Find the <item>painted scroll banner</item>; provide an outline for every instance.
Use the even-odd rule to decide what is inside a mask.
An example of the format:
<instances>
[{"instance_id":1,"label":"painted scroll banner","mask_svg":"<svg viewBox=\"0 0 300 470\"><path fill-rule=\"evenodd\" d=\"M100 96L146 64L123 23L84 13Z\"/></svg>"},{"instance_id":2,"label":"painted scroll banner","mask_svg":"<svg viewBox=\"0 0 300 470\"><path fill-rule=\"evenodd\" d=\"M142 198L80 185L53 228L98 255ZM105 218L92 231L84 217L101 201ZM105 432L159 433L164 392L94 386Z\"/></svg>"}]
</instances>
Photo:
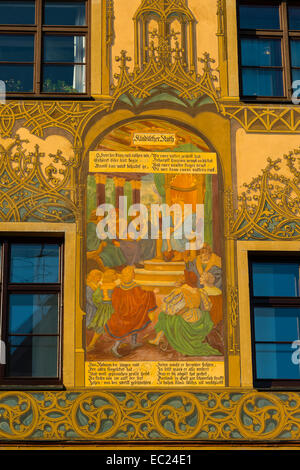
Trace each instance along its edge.
<instances>
[{"instance_id":1,"label":"painted scroll banner","mask_svg":"<svg viewBox=\"0 0 300 470\"><path fill-rule=\"evenodd\" d=\"M215 153L207 152L201 152L197 153L191 152L149 152L127 151L120 152L110 151L91 151L89 162L90 164L89 169L90 173L125 172L152 173L158 173L171 174L175 173L186 174L217 174L217 158Z\"/></svg>"},{"instance_id":2,"label":"painted scroll banner","mask_svg":"<svg viewBox=\"0 0 300 470\"><path fill-rule=\"evenodd\" d=\"M155 133L146 132L140 133L142 132L134 132L132 135L132 145L140 147L159 146L157 147L166 146L172 146L176 145L177 140L176 138L176 134L164 133L159 133L155 132Z\"/></svg>"},{"instance_id":3,"label":"painted scroll banner","mask_svg":"<svg viewBox=\"0 0 300 470\"><path fill-rule=\"evenodd\" d=\"M92 387L135 386L170 386L174 385L179 386L199 387L200 386L224 386L224 361L206 361L186 362L182 361L178 362L162 361L125 362L91 361L86 363L86 386Z\"/></svg>"}]
</instances>

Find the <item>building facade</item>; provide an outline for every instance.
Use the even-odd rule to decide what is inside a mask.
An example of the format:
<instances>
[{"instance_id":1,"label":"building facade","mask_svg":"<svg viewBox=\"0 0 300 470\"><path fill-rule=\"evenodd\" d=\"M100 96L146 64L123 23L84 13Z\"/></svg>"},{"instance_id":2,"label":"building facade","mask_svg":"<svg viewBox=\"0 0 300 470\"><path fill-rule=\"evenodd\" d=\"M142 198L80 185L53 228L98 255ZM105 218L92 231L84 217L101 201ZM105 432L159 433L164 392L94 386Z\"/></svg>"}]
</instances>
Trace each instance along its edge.
<instances>
[{"instance_id":1,"label":"building facade","mask_svg":"<svg viewBox=\"0 0 300 470\"><path fill-rule=\"evenodd\" d=\"M0 105L0 204L1 284L0 444L4 447L60 448L88 446L92 448L172 447L199 448L287 448L297 445L300 433L299 409L300 363L299 288L300 247L299 144L300 112L297 91L300 87L300 7L298 1L200 0L82 0L70 1L0 1L0 76L7 92ZM157 224L157 238L141 236L141 220L134 226L135 211L122 213L127 235L121 236L120 219L114 230L114 217L122 212L121 202L126 199L128 208L140 203L152 217L156 206L188 205L192 215L199 209L201 224L201 246L182 245L183 239L173 235L186 219L172 220L170 238L163 237L165 212L147 221L151 228ZM104 214L111 237L100 237Z\"/></svg>"}]
</instances>

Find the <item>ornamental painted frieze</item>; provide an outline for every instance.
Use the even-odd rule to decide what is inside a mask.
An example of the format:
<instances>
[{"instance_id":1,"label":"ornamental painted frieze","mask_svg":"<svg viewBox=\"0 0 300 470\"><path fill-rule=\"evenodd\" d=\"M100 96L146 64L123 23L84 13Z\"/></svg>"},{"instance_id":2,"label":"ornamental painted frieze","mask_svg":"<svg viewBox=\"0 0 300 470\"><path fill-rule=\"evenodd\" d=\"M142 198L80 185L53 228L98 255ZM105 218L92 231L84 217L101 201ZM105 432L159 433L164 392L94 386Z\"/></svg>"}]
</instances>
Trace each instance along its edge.
<instances>
[{"instance_id":1,"label":"ornamental painted frieze","mask_svg":"<svg viewBox=\"0 0 300 470\"><path fill-rule=\"evenodd\" d=\"M82 392L70 390L61 392L42 391L30 392L14 391L2 392L0 396L0 440L5 441L28 440L32 442L41 440L54 441L79 441L86 440L99 442L112 441L141 441L145 442L174 441L197 442L206 441L238 443L250 441L258 443L262 441L274 442L284 442L300 439L300 422L299 418L300 396L298 392L278 392L274 393L231 391L166 392L156 391L120 391L110 392L89 390Z\"/></svg>"}]
</instances>

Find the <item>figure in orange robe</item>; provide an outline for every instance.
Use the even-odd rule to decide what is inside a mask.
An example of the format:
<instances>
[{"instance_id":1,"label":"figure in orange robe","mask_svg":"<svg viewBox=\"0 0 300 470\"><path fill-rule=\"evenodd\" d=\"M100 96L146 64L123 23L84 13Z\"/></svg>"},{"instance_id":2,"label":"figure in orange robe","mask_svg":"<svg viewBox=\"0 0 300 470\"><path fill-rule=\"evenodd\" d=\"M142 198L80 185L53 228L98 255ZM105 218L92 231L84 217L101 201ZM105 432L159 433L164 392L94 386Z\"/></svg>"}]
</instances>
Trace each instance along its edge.
<instances>
[{"instance_id":1,"label":"figure in orange robe","mask_svg":"<svg viewBox=\"0 0 300 470\"><path fill-rule=\"evenodd\" d=\"M157 308L155 296L154 292L150 291L145 291L134 282L134 266L129 266L124 268L121 274L121 284L113 290L112 297L112 304L114 312L105 326L105 330L109 335L117 340L111 350L114 355L118 357L122 357L118 352L118 347L125 338L131 336L131 347L133 349L142 345L137 343L137 336L138 332L145 328L150 322L149 313Z\"/></svg>"}]
</instances>

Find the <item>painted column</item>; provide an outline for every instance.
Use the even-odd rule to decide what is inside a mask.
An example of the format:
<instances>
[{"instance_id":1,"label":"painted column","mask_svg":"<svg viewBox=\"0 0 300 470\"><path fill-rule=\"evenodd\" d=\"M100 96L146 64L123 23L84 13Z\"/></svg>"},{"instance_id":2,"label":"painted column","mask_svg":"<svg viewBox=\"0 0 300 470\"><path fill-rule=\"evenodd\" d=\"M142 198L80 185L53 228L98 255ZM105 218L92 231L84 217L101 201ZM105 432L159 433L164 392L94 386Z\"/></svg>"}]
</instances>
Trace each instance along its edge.
<instances>
[{"instance_id":1,"label":"painted column","mask_svg":"<svg viewBox=\"0 0 300 470\"><path fill-rule=\"evenodd\" d=\"M140 204L140 196L141 184L141 180L131 180L132 191L133 199L133 204Z\"/></svg>"},{"instance_id":2,"label":"painted column","mask_svg":"<svg viewBox=\"0 0 300 470\"><path fill-rule=\"evenodd\" d=\"M100 174L95 174L96 186L96 199L97 207L100 205L105 203L106 201L105 193L106 175Z\"/></svg>"},{"instance_id":3,"label":"painted column","mask_svg":"<svg viewBox=\"0 0 300 470\"><path fill-rule=\"evenodd\" d=\"M119 198L123 196L124 196L124 192L125 178L118 177L114 177L113 179L114 181L116 192L115 190L115 195L116 199L115 206L116 209L119 209Z\"/></svg>"}]
</instances>

